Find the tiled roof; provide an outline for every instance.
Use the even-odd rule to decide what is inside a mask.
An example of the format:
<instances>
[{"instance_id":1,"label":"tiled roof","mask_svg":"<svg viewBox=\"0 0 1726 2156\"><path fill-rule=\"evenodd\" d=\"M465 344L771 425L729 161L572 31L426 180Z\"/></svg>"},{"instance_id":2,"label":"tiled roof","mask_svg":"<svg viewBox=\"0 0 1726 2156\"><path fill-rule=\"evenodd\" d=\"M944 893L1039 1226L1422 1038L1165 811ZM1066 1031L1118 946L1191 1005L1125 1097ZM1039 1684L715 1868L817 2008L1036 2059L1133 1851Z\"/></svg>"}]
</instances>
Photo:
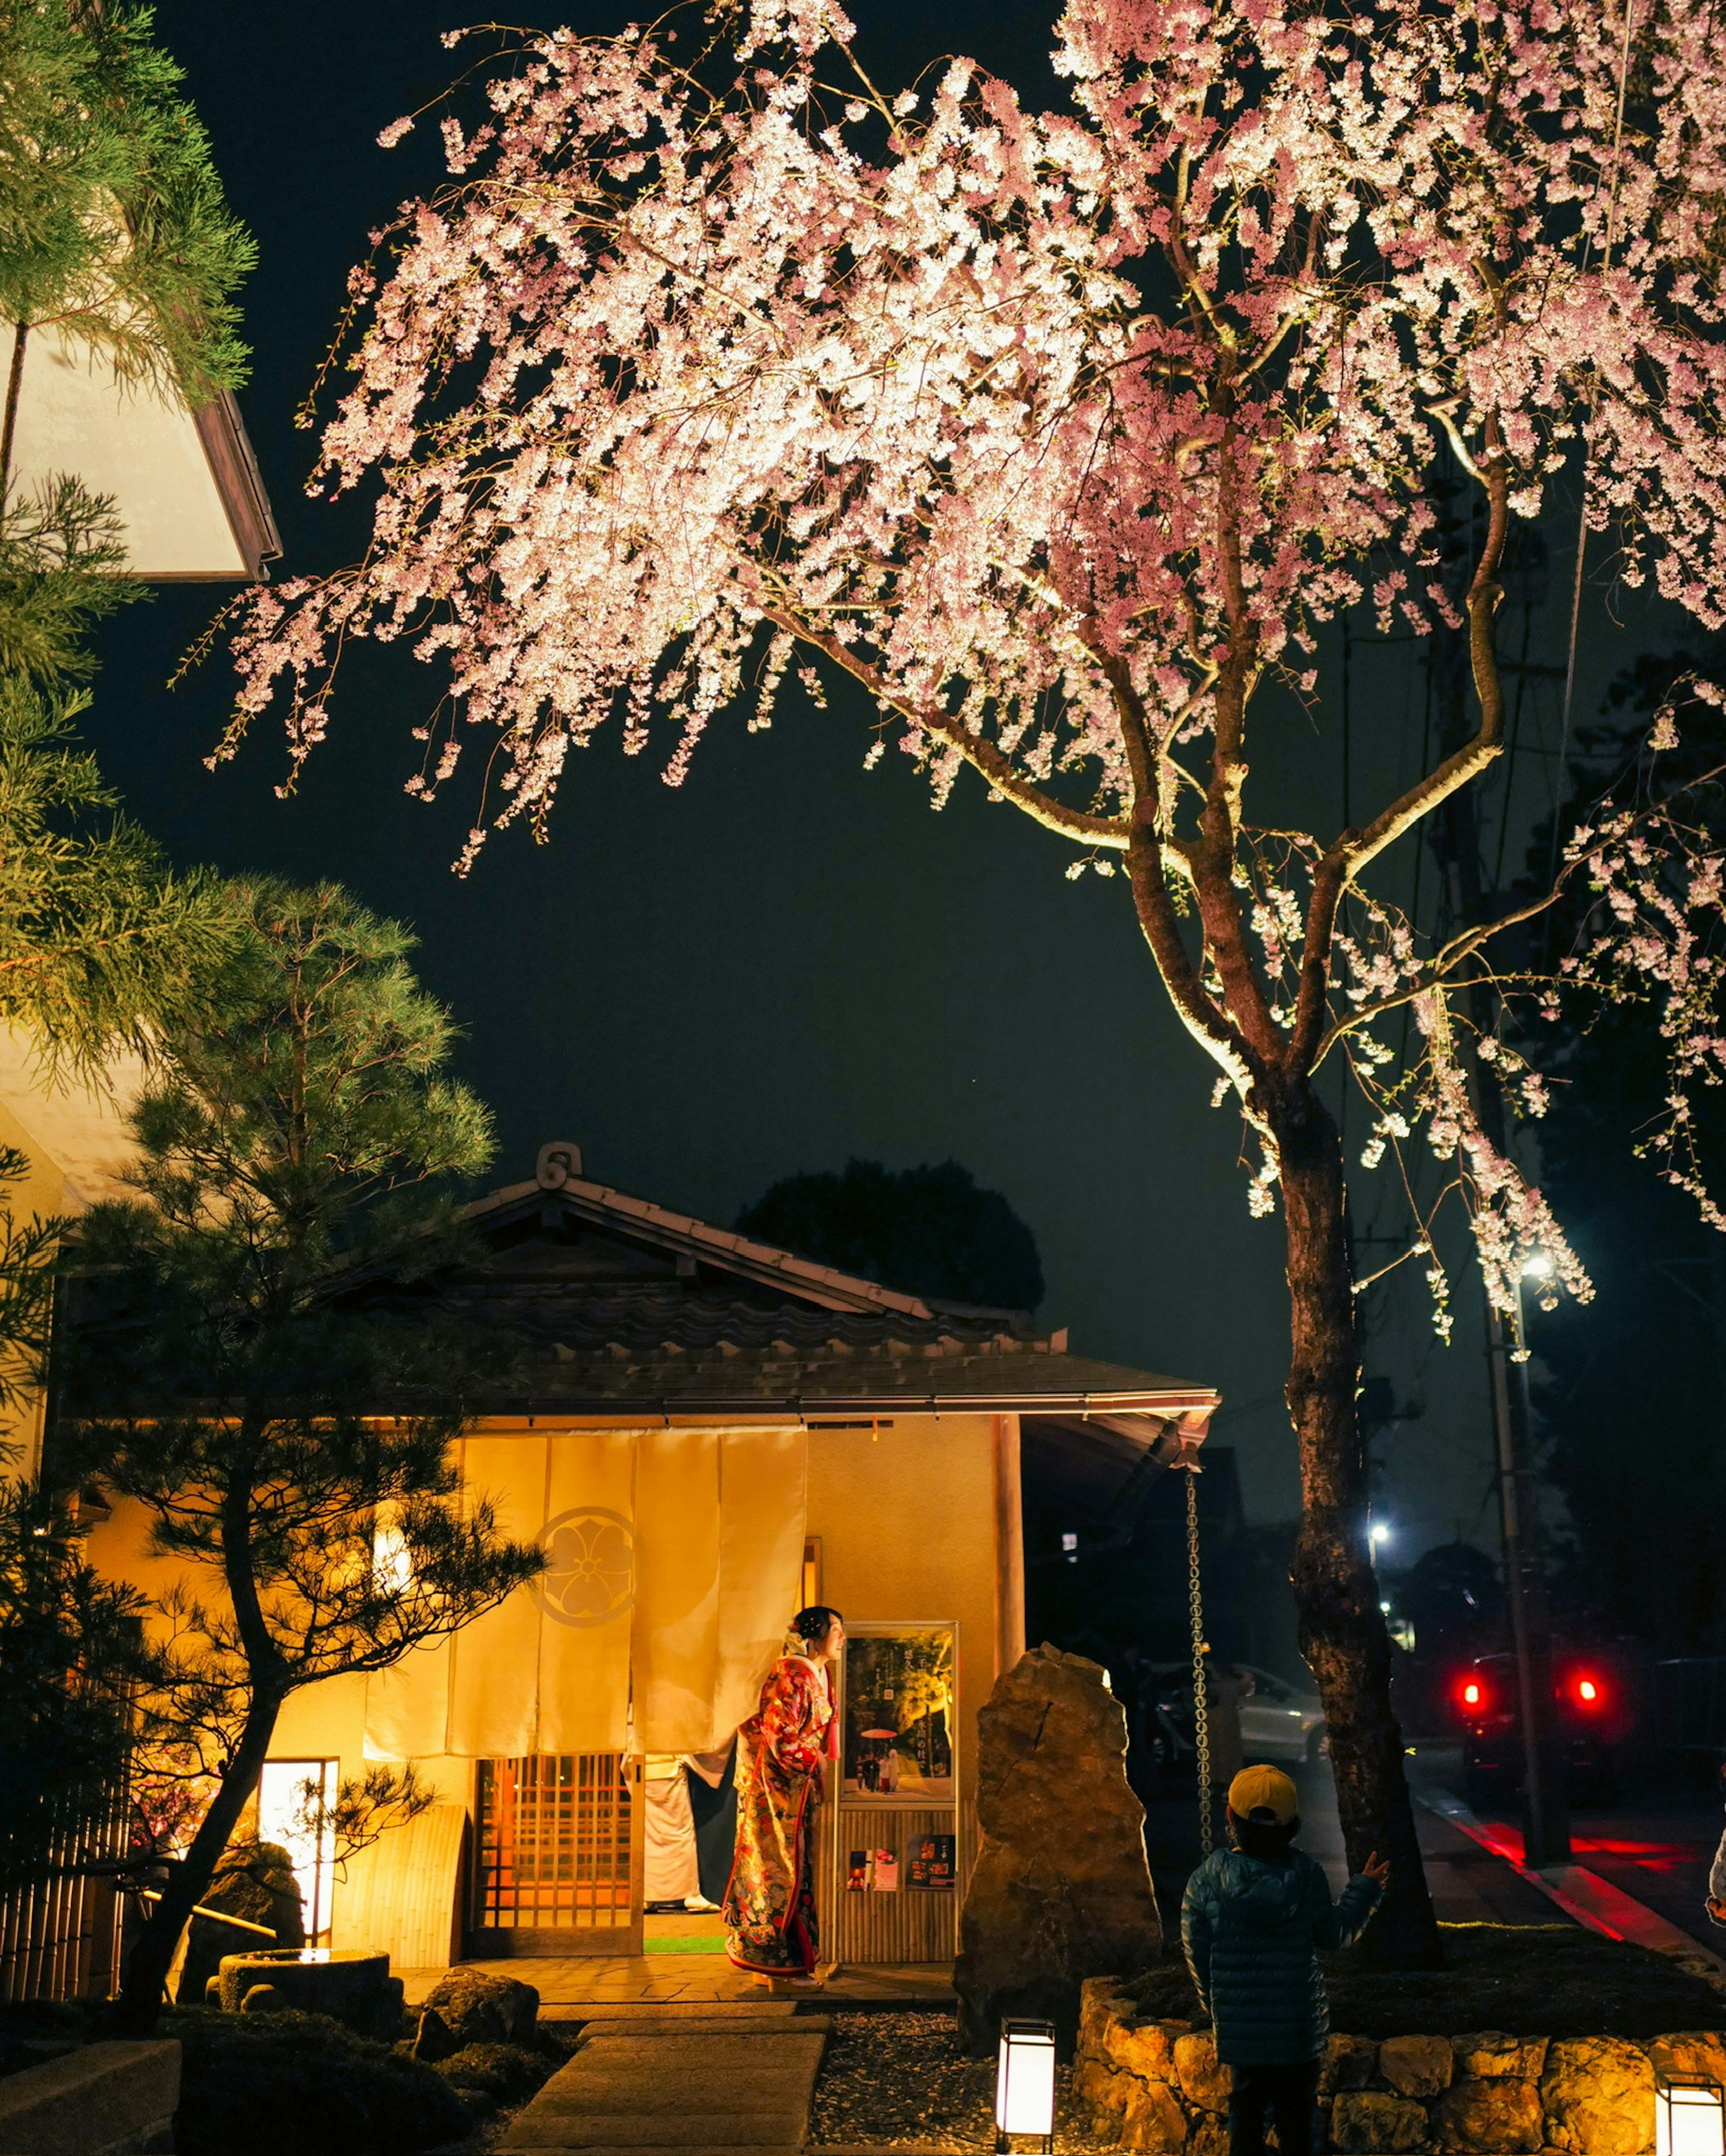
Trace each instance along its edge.
<instances>
[{"instance_id":1,"label":"tiled roof","mask_svg":"<svg viewBox=\"0 0 1726 2156\"><path fill-rule=\"evenodd\" d=\"M516 1184L470 1207L468 1222L493 1246L493 1265L441 1282L437 1300L449 1311L515 1333L525 1344L518 1373L495 1409L588 1414L767 1412L816 1414L1030 1410L1169 1416L1216 1404L1212 1389L1069 1353L1065 1332L1040 1334L1027 1312L958 1306L907 1295L723 1231L600 1185L568 1178L554 1187Z\"/></svg>"}]
</instances>

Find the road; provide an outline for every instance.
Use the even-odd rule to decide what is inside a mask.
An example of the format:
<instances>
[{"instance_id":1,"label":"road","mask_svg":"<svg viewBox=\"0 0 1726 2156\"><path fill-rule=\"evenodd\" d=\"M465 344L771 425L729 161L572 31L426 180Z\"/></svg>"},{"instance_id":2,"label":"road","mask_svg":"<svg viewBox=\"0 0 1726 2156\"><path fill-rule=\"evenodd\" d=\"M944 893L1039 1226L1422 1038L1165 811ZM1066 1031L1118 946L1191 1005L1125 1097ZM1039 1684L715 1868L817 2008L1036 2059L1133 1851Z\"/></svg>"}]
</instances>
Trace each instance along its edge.
<instances>
[{"instance_id":1,"label":"road","mask_svg":"<svg viewBox=\"0 0 1726 2156\"><path fill-rule=\"evenodd\" d=\"M1606 1806L1577 1804L1572 1810L1573 1860L1598 1874L1717 1953L1726 1949L1726 1933L1711 1925L1704 1909L1708 1869L1723 1829L1722 1807L1701 1792L1651 1782ZM1460 1746L1419 1745L1410 1765L1414 1780L1426 1779L1458 1796L1462 1792ZM1482 1815L1520 1833L1520 1817L1513 1806L1495 1807Z\"/></svg>"},{"instance_id":2,"label":"road","mask_svg":"<svg viewBox=\"0 0 1726 2156\"><path fill-rule=\"evenodd\" d=\"M1574 1858L1716 1953L1726 1951L1726 1933L1714 1929L1703 1911L1708 1871L1723 1828L1721 1808L1692 1792L1654 1788L1636 1790L1610 1809L1578 1806L1573 1818ZM1429 1884L1441 1921L1549 1924L1568 1920L1545 1895L1450 1823L1417 1806L1417 1826ZM1199 1855L1196 1803L1192 1783L1184 1780L1160 1785L1147 1807L1146 1838L1153 1875L1166 1925L1174 1929L1187 1875ZM1340 1886L1345 1872L1334 1792L1327 1766L1289 1768L1302 1790L1302 1843ZM1461 1794L1460 1747L1421 1743L1409 1762L1411 1782ZM1514 1812L1486 1815L1520 1831Z\"/></svg>"}]
</instances>

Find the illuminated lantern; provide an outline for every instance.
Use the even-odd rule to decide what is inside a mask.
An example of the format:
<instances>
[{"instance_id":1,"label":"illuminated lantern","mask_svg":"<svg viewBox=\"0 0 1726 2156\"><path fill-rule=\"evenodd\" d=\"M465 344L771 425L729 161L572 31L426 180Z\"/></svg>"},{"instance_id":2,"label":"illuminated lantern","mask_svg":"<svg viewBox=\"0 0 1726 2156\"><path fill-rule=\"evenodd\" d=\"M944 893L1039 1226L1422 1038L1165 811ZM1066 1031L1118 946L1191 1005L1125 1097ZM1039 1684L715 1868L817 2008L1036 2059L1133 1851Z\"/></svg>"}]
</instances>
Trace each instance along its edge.
<instances>
[{"instance_id":1,"label":"illuminated lantern","mask_svg":"<svg viewBox=\"0 0 1726 2156\"><path fill-rule=\"evenodd\" d=\"M1726 2093L1718 2083L1703 2076L1664 2073L1656 2070L1656 2156L1726 2156Z\"/></svg>"},{"instance_id":2,"label":"illuminated lantern","mask_svg":"<svg viewBox=\"0 0 1726 2156\"><path fill-rule=\"evenodd\" d=\"M1009 2149L1010 2135L1035 2137L1045 2156L1052 2150L1056 2086L1056 2030L1052 2021L1004 2018L1001 2025L995 2107L998 2152Z\"/></svg>"}]
</instances>

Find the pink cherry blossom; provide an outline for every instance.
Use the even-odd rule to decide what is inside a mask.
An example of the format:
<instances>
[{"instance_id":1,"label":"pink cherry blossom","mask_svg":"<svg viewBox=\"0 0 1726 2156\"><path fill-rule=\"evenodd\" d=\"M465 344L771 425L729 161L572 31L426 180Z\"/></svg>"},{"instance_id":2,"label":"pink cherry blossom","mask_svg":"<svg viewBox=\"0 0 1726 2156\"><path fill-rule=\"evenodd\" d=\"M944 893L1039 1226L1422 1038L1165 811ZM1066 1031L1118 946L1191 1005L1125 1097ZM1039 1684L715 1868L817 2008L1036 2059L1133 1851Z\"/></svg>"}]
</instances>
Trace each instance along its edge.
<instances>
[{"instance_id":1,"label":"pink cherry blossom","mask_svg":"<svg viewBox=\"0 0 1726 2156\"><path fill-rule=\"evenodd\" d=\"M1726 337L1714 269L1726 176L1726 49L1702 0L1381 0L1356 18L1302 0L1071 0L1053 53L1071 109L1039 111L968 60L896 98L867 79L834 0L750 0L733 56L687 64L670 32L538 37L498 63L479 126L444 125L450 184L401 211L355 280L352 380L323 431L316 491L367 490L372 542L352 570L256 595L234 644L243 685L228 742L283 697L293 770L327 733L338 658L353 639L400 639L437 677L414 793L432 797L480 744L486 796L460 865L501 825L544 829L571 752L609 726L679 784L707 732L739 708L762 729L790 669L814 696L849 675L877 707L880 733L926 773L938 807L964 772L1081 850L1072 869L1124 870L1165 987L1257 1134L1252 1207L1269 1210L1320 1070L1343 1060L1374 1105L1369 1164L1423 1128L1470 1209L1488 1296L1505 1309L1535 1247L1573 1295L1591 1291L1539 1193L1482 1123L1480 1086L1500 1083L1513 1116L1544 1111L1544 1081L1515 1045L1517 994L1552 1009L1550 988L1493 969L1483 932L1436 947L1367 887L1379 856L1503 752L1494 624L1506 532L1585 462L1588 524L1704 627L1726 625ZM1467 625L1479 712L1475 737L1358 829L1321 839L1249 821L1247 742L1275 680L1317 696L1318 632L1355 607L1384 630ZM1672 1074L1671 1119L1648 1146L1710 1213L1688 1141L1688 1091L1726 1072L1718 996L1722 876L1701 835L1646 800L1606 807L1565 853L1562 880L1597 887L1569 986L1652 999ZM1459 470L1482 498L1485 538L1466 592L1446 593L1438 550L1438 490ZM1413 1003L1417 1060L1401 1070L1374 1024Z\"/></svg>"}]
</instances>

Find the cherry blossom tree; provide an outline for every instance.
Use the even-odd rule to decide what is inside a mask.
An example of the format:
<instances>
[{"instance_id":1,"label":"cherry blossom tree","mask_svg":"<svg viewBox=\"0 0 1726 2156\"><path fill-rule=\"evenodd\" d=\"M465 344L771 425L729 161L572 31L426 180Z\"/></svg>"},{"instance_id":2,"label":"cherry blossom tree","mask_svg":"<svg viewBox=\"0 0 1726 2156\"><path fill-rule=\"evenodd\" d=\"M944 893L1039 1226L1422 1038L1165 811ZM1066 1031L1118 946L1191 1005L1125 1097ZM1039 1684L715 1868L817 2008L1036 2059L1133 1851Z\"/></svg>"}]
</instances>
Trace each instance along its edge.
<instances>
[{"instance_id":1,"label":"cherry blossom tree","mask_svg":"<svg viewBox=\"0 0 1726 2156\"><path fill-rule=\"evenodd\" d=\"M1396 1870L1384 1944L1415 1957L1436 1948L1389 1699L1389 1656L1365 1537L1357 1322L1337 1100L1350 1081L1373 1103L1369 1168L1425 1137L1472 1219L1487 1298L1508 1310L1525 1258L1543 1252L1553 1291L1587 1297L1588 1278L1482 1102L1497 1087L1518 1118L1542 1110L1539 1013L1583 990L1646 999L1671 1075L1664 1171L1703 1194L1685 1144L1690 1094L1721 1079L1722 870L1706 791L1662 784L1667 714L1623 788L1558 845L1554 887L1590 890L1579 944L1554 973L1533 969L1526 926L1553 894L1436 937L1396 907L1394 849L1502 756L1507 721L1495 629L1508 536L1560 488L1630 586L1647 579L1709 628L1726 620L1726 360L1718 272L1726 248L1726 55L1700 0L1072 0L1058 23L1048 112L962 59L913 92L877 90L833 0L753 0L749 12L591 39L560 30L497 56L477 121L444 117L448 184L403 209L352 280L349 388L324 431L317 485L373 491L370 549L352 570L249 598L239 626L237 735L281 696L295 766L326 733L338 656L353 638L403 639L443 680L411 790L429 796L482 742L486 793L461 866L498 824L543 829L570 752L614 724L631 755L662 737L674 786L713 721L743 703L763 727L792 669L814 705L848 675L877 712L870 763L894 745L927 774L938 807L968 771L1073 850L1069 873L1123 871L1161 988L1248 1127L1253 1210L1283 1217L1292 1335L1287 1390L1305 1491L1294 1573L1306 1653L1323 1690L1349 1856L1388 1847ZM1365 820L1327 835L1289 829L1248 788L1252 740L1311 723L1345 613L1467 640L1475 730ZM1458 483L1475 493L1477 544L1459 578L1441 553L1441 505ZM1446 1286L1427 1209L1412 1239L1442 1306Z\"/></svg>"}]
</instances>

